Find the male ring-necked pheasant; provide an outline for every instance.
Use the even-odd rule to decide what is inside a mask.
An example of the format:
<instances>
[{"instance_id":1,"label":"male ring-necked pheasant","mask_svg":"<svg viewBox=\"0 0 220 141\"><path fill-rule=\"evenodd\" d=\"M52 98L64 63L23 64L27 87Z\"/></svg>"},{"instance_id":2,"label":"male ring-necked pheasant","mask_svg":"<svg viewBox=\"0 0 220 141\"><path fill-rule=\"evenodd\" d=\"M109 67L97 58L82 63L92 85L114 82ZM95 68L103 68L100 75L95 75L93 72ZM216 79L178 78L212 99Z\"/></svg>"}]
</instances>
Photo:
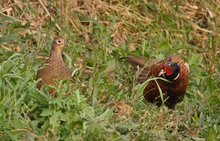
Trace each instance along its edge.
<instances>
[{"instance_id":1,"label":"male ring-necked pheasant","mask_svg":"<svg viewBox=\"0 0 220 141\"><path fill-rule=\"evenodd\" d=\"M137 80L140 84L141 83L145 82L149 77L162 77L170 81L171 82L167 82L159 79L150 81L144 90L143 94L146 100L152 103L156 103L157 106L161 106L162 102L157 84L159 85L163 93L164 104L170 109L175 109L176 104L182 101L186 92L187 86L188 85L189 69L188 64L178 55L170 55L165 58L166 59L160 60L156 59L148 60L147 62L147 58L141 56L131 55L127 57L122 57L124 58L130 63L132 67L131 68L133 73L138 73ZM137 72L139 69L139 73Z\"/></svg>"},{"instance_id":2,"label":"male ring-necked pheasant","mask_svg":"<svg viewBox=\"0 0 220 141\"><path fill-rule=\"evenodd\" d=\"M62 58L62 51L65 47L66 46L66 42L64 38L60 36L58 36L53 39L53 40L49 59L43 64L43 68L37 71L37 75L36 79L37 79L41 78L42 80L38 82L37 87L39 90L44 84L54 86L52 87L58 88L59 84L60 83L56 80L67 79L68 79L70 82L72 78L71 73L67 67ZM56 89L52 88L49 88L49 93L52 94L53 98L57 96L57 92Z\"/></svg>"}]
</instances>

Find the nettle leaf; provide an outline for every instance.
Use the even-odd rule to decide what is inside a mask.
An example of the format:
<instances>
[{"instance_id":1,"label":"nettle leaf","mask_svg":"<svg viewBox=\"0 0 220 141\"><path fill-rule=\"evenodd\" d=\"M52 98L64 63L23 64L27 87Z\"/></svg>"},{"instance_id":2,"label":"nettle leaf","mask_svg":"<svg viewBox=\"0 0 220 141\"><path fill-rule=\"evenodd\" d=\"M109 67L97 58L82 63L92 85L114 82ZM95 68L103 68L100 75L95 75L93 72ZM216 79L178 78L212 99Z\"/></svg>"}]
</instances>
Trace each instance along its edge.
<instances>
[{"instance_id":1,"label":"nettle leaf","mask_svg":"<svg viewBox=\"0 0 220 141\"><path fill-rule=\"evenodd\" d=\"M190 67L193 66L197 66L201 65L203 58L201 55L197 54L193 54L191 58L190 58L188 63Z\"/></svg>"},{"instance_id":2,"label":"nettle leaf","mask_svg":"<svg viewBox=\"0 0 220 141\"><path fill-rule=\"evenodd\" d=\"M47 129L50 125L49 124L49 120L46 120L41 127L43 128L41 129Z\"/></svg>"},{"instance_id":3,"label":"nettle leaf","mask_svg":"<svg viewBox=\"0 0 220 141\"><path fill-rule=\"evenodd\" d=\"M105 74L106 74L114 70L115 70L115 60L113 59L111 60L106 63L107 65L107 66L103 72Z\"/></svg>"},{"instance_id":4,"label":"nettle leaf","mask_svg":"<svg viewBox=\"0 0 220 141\"><path fill-rule=\"evenodd\" d=\"M49 116L53 114L54 110L51 108L45 108L47 109L43 109L40 115L41 116Z\"/></svg>"},{"instance_id":5,"label":"nettle leaf","mask_svg":"<svg viewBox=\"0 0 220 141\"><path fill-rule=\"evenodd\" d=\"M49 120L50 125L54 126L53 127L53 128L58 127L60 123L59 122L63 114L61 111L56 111L58 112L55 112Z\"/></svg>"},{"instance_id":6,"label":"nettle leaf","mask_svg":"<svg viewBox=\"0 0 220 141\"><path fill-rule=\"evenodd\" d=\"M111 109L107 108L105 112L99 116L95 118L98 120L109 120L113 115L113 113L114 107L110 108Z\"/></svg>"},{"instance_id":7,"label":"nettle leaf","mask_svg":"<svg viewBox=\"0 0 220 141\"><path fill-rule=\"evenodd\" d=\"M84 111L85 115L91 118L94 118L95 116L95 111L93 107L87 106L85 108L84 106Z\"/></svg>"}]
</instances>

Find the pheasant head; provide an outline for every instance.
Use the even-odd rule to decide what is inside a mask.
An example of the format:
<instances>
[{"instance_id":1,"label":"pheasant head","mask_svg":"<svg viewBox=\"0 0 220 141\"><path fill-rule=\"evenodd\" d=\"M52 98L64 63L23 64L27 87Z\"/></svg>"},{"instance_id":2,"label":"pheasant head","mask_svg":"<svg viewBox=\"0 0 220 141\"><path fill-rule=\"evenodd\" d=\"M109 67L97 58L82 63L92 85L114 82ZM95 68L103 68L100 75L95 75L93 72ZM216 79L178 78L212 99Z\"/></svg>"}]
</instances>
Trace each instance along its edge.
<instances>
[{"instance_id":1,"label":"pheasant head","mask_svg":"<svg viewBox=\"0 0 220 141\"><path fill-rule=\"evenodd\" d=\"M167 64L166 64L160 72L158 76L162 76L169 80L176 80L179 76L180 71L180 67L177 62L171 62Z\"/></svg>"},{"instance_id":2,"label":"pheasant head","mask_svg":"<svg viewBox=\"0 0 220 141\"><path fill-rule=\"evenodd\" d=\"M51 48L50 56L51 58L55 57L58 58L56 57L62 58L61 54L62 56L62 51L65 47L67 44L65 40L62 36L58 36L54 38Z\"/></svg>"}]
</instances>

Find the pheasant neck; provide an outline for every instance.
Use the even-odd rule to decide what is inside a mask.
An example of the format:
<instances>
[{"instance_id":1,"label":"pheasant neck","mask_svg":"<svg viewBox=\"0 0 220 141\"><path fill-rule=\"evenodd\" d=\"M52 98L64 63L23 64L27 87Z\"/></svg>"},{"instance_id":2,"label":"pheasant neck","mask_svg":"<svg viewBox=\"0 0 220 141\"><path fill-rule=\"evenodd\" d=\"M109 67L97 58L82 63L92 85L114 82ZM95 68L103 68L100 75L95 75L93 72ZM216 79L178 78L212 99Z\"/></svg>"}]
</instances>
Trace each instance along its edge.
<instances>
[{"instance_id":1,"label":"pheasant neck","mask_svg":"<svg viewBox=\"0 0 220 141\"><path fill-rule=\"evenodd\" d=\"M50 55L50 59L62 60L62 51L60 50L56 50L52 49Z\"/></svg>"}]
</instances>

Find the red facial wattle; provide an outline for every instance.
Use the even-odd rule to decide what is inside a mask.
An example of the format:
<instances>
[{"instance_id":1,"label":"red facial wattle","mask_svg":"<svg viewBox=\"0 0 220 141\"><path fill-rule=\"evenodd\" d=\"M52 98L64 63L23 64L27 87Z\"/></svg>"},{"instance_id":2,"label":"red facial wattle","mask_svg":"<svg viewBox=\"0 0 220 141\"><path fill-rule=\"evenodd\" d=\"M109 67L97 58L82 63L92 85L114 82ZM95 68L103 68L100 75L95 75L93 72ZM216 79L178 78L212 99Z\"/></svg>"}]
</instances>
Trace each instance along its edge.
<instances>
[{"instance_id":1,"label":"red facial wattle","mask_svg":"<svg viewBox=\"0 0 220 141\"><path fill-rule=\"evenodd\" d=\"M165 66L164 69L166 76L169 76L173 74L174 72L174 67L172 66Z\"/></svg>"}]
</instances>

